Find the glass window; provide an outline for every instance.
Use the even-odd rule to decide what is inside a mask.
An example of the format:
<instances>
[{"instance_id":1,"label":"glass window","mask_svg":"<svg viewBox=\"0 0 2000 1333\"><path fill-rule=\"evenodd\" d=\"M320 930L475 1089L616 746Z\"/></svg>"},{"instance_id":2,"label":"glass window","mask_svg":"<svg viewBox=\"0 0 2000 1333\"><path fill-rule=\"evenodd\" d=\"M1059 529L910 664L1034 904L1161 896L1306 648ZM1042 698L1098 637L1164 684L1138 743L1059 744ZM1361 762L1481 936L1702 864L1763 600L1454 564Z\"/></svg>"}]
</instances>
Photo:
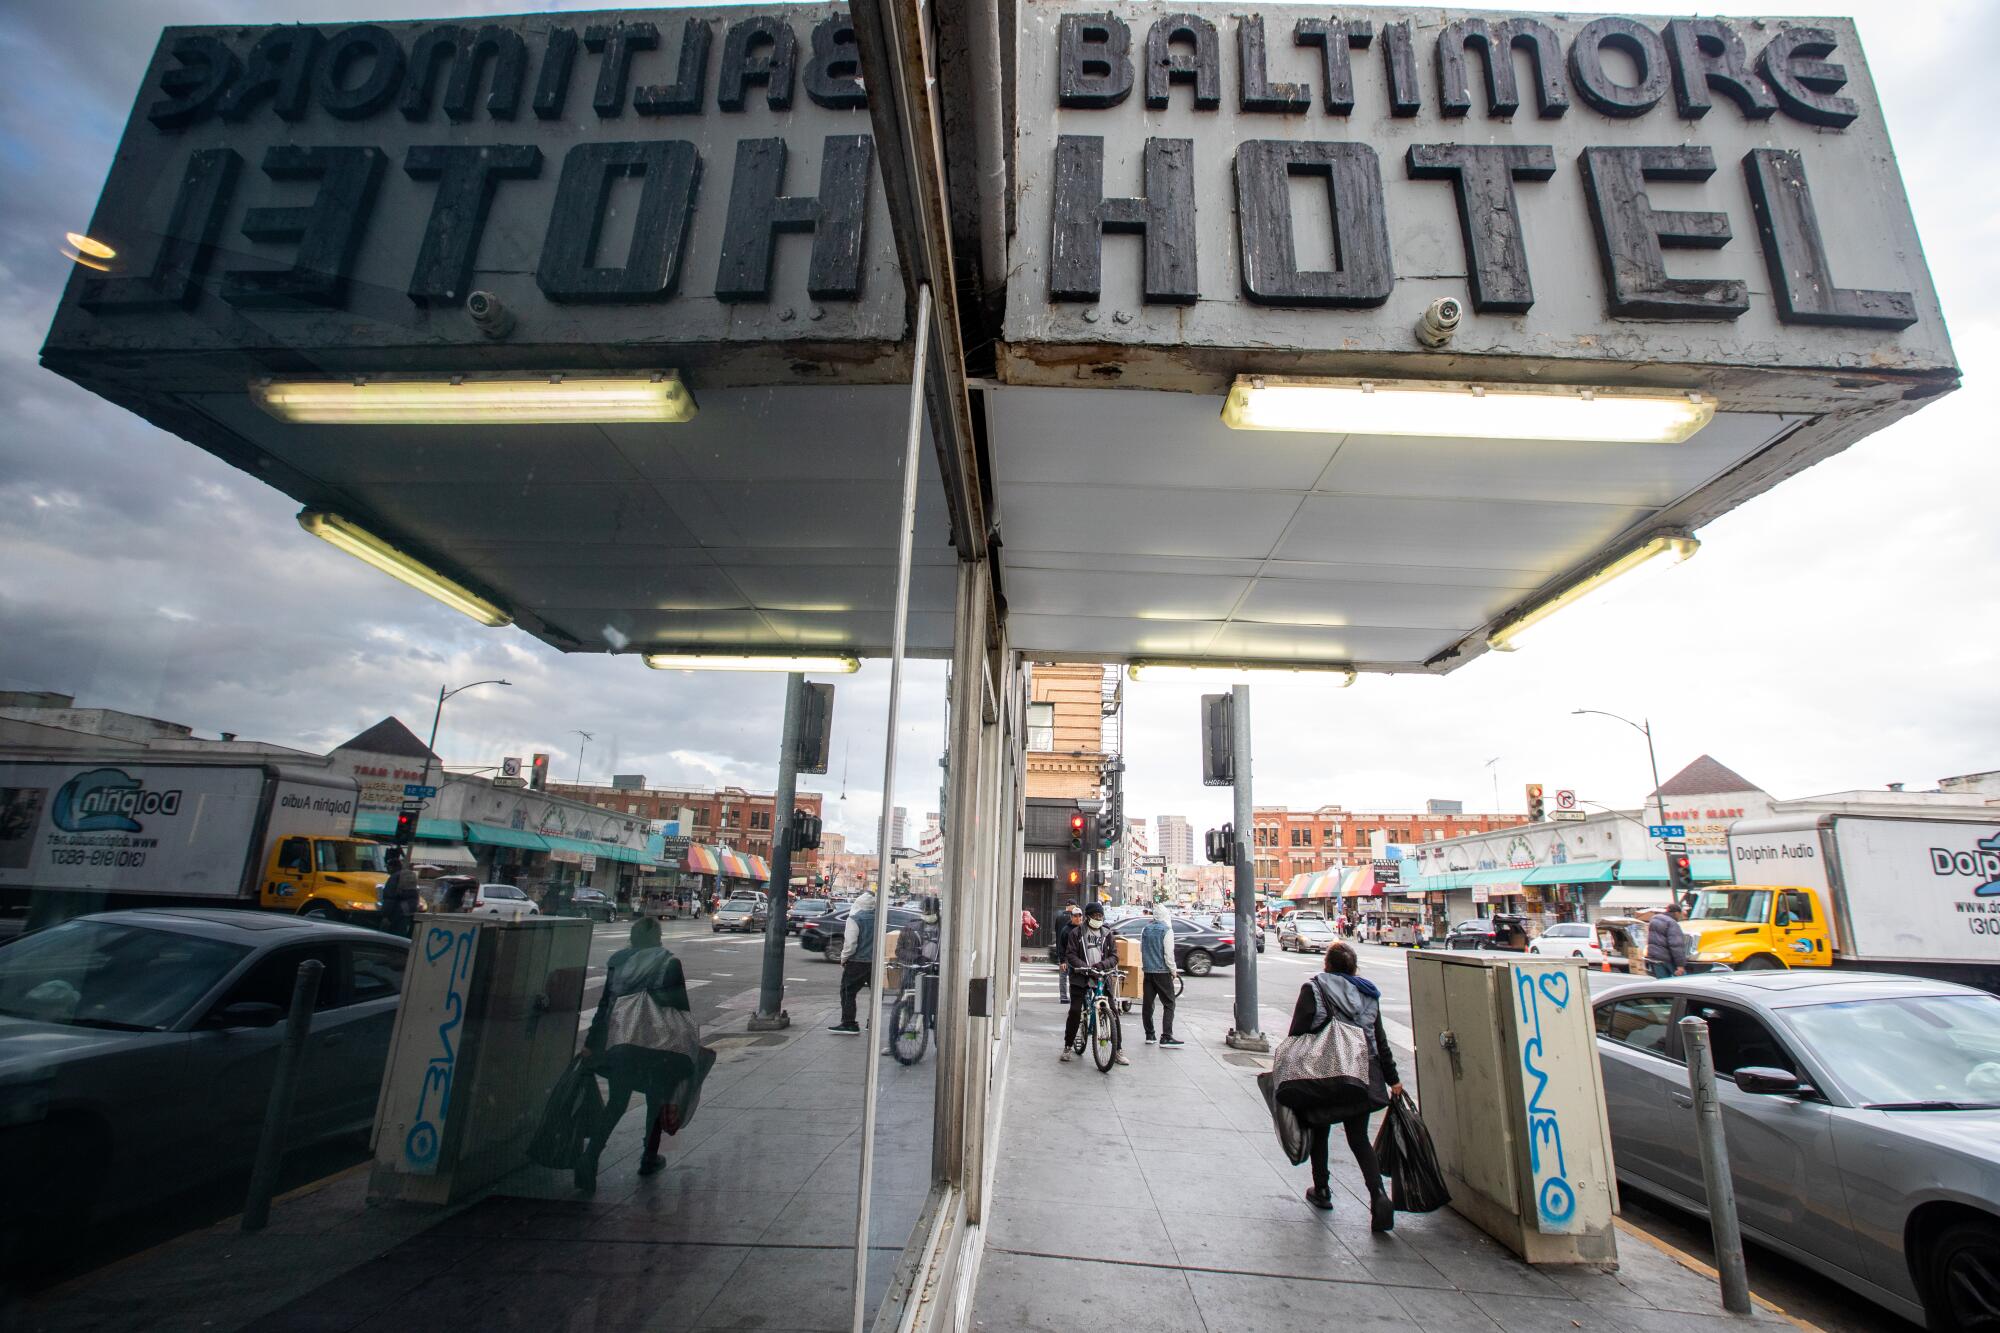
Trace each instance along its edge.
<instances>
[{"instance_id":1,"label":"glass window","mask_svg":"<svg viewBox=\"0 0 2000 1333\"><path fill-rule=\"evenodd\" d=\"M249 947L231 942L102 922L70 921L23 938L0 951L0 1013L19 1018L84 1027L155 1029L175 1024L249 953Z\"/></svg>"},{"instance_id":2,"label":"glass window","mask_svg":"<svg viewBox=\"0 0 2000 1333\"><path fill-rule=\"evenodd\" d=\"M1652 1054L1667 1056L1674 999L1669 996L1635 996L1600 1005L1596 1012L1598 1036Z\"/></svg>"},{"instance_id":3,"label":"glass window","mask_svg":"<svg viewBox=\"0 0 2000 1333\"><path fill-rule=\"evenodd\" d=\"M1291 832L1291 847L1311 847L1311 832L1309 828L1293 828Z\"/></svg>"},{"instance_id":4,"label":"glass window","mask_svg":"<svg viewBox=\"0 0 2000 1333\"><path fill-rule=\"evenodd\" d=\"M257 960L217 1003L215 1010L238 1003L261 1003L274 1005L288 1011L299 966L309 959L318 959L324 966L315 1001L315 1010L326 1010L337 1006L340 992L339 949L334 943L279 948Z\"/></svg>"},{"instance_id":5,"label":"glass window","mask_svg":"<svg viewBox=\"0 0 2000 1333\"><path fill-rule=\"evenodd\" d=\"M489 884L481 887L480 893L482 897L494 899L507 899L516 900L525 898L525 894L515 886L503 884Z\"/></svg>"},{"instance_id":6,"label":"glass window","mask_svg":"<svg viewBox=\"0 0 2000 1333\"><path fill-rule=\"evenodd\" d=\"M385 848L379 844L322 839L314 843L319 871L337 873L386 872Z\"/></svg>"},{"instance_id":7,"label":"glass window","mask_svg":"<svg viewBox=\"0 0 2000 1333\"><path fill-rule=\"evenodd\" d=\"M1686 1012L1709 1022L1711 1050L1717 1074L1725 1077L1744 1067L1777 1068L1796 1075L1801 1071L1783 1045L1763 1022L1752 1013L1730 1006L1693 1001Z\"/></svg>"},{"instance_id":8,"label":"glass window","mask_svg":"<svg viewBox=\"0 0 2000 1333\"><path fill-rule=\"evenodd\" d=\"M363 1003L401 993L408 951L386 946L358 945L350 949L351 977L349 1003Z\"/></svg>"},{"instance_id":9,"label":"glass window","mask_svg":"<svg viewBox=\"0 0 2000 1333\"><path fill-rule=\"evenodd\" d=\"M1781 1017L1864 1106L1951 1104L1985 1106L2000 1105L2000 997L1954 994L1786 1007Z\"/></svg>"},{"instance_id":10,"label":"glass window","mask_svg":"<svg viewBox=\"0 0 2000 1333\"><path fill-rule=\"evenodd\" d=\"M1722 920L1763 923L1769 920L1771 894L1768 889L1705 889L1697 895L1696 905L1690 915L1691 920Z\"/></svg>"},{"instance_id":11,"label":"glass window","mask_svg":"<svg viewBox=\"0 0 2000 1333\"><path fill-rule=\"evenodd\" d=\"M282 843L278 860L280 868L302 874L310 873L311 868L310 840L303 838L288 838Z\"/></svg>"},{"instance_id":12,"label":"glass window","mask_svg":"<svg viewBox=\"0 0 2000 1333\"><path fill-rule=\"evenodd\" d=\"M1804 892L1794 891L1780 894L1777 924L1781 926L1810 924L1814 919L1812 895Z\"/></svg>"},{"instance_id":13,"label":"glass window","mask_svg":"<svg viewBox=\"0 0 2000 1333\"><path fill-rule=\"evenodd\" d=\"M1054 703L1044 702L1028 704L1027 748L1031 751L1052 751L1054 747Z\"/></svg>"}]
</instances>

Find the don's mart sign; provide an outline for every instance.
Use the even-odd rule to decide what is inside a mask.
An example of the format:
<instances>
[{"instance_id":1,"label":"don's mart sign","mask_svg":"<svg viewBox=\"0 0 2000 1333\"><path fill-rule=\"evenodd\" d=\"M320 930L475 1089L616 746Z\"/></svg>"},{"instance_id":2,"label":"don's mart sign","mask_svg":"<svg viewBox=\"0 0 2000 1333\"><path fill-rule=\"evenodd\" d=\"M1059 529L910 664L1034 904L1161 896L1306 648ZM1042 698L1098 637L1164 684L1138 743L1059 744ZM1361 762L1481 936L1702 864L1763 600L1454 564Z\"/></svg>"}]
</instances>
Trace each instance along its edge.
<instances>
[{"instance_id":1,"label":"don's mart sign","mask_svg":"<svg viewBox=\"0 0 2000 1333\"><path fill-rule=\"evenodd\" d=\"M1849 21L1483 14L1379 8L1336 18L1292 9L1123 4L1106 9L1024 6L1017 241L1006 328L1015 368L1077 365L1044 346L1161 350L1183 362L1203 363L1204 349L1304 349L1360 358L1418 352L1411 329L1430 301L1451 298L1471 311L1449 347L1471 357L1909 371L1951 368L1950 350L1862 51Z\"/></svg>"}]
</instances>

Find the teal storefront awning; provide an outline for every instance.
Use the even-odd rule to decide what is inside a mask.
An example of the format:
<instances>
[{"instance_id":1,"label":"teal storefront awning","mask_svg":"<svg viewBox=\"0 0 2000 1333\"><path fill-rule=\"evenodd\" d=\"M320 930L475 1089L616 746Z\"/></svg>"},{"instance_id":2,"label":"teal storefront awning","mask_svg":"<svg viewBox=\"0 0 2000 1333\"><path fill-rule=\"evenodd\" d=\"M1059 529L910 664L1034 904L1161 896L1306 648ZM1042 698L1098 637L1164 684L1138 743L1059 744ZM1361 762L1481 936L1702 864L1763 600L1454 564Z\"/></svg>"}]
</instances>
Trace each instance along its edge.
<instances>
[{"instance_id":1,"label":"teal storefront awning","mask_svg":"<svg viewBox=\"0 0 2000 1333\"><path fill-rule=\"evenodd\" d=\"M643 852L622 845L589 841L546 833L543 837L551 850L564 850L604 860L651 866L657 864Z\"/></svg>"},{"instance_id":2,"label":"teal storefront awning","mask_svg":"<svg viewBox=\"0 0 2000 1333\"><path fill-rule=\"evenodd\" d=\"M1618 861L1614 859L1602 859L1544 866L1531 871L1522 882L1527 885L1567 885L1607 883L1613 880Z\"/></svg>"},{"instance_id":3,"label":"teal storefront awning","mask_svg":"<svg viewBox=\"0 0 2000 1333\"><path fill-rule=\"evenodd\" d=\"M417 834L418 840L457 843L465 841L465 824L456 820L420 819ZM364 837L392 837L396 831L397 815L387 812L361 812L355 817L354 834Z\"/></svg>"},{"instance_id":4,"label":"teal storefront awning","mask_svg":"<svg viewBox=\"0 0 2000 1333\"><path fill-rule=\"evenodd\" d=\"M1531 874L1530 868L1510 867L1494 869L1448 872L1442 875L1426 876L1408 887L1408 891L1437 892L1461 891L1474 887L1518 886Z\"/></svg>"},{"instance_id":5,"label":"teal storefront awning","mask_svg":"<svg viewBox=\"0 0 2000 1333\"><path fill-rule=\"evenodd\" d=\"M1664 857L1657 859L1649 858L1641 860L1627 859L1620 861L1616 879L1622 883L1664 883L1668 879ZM1728 856L1702 856L1691 858L1690 870L1696 883L1729 883L1734 881Z\"/></svg>"},{"instance_id":6,"label":"teal storefront awning","mask_svg":"<svg viewBox=\"0 0 2000 1333\"><path fill-rule=\"evenodd\" d=\"M534 851L548 851L551 844L541 836L530 832L475 822L466 822L465 827L466 842L472 843Z\"/></svg>"}]
</instances>

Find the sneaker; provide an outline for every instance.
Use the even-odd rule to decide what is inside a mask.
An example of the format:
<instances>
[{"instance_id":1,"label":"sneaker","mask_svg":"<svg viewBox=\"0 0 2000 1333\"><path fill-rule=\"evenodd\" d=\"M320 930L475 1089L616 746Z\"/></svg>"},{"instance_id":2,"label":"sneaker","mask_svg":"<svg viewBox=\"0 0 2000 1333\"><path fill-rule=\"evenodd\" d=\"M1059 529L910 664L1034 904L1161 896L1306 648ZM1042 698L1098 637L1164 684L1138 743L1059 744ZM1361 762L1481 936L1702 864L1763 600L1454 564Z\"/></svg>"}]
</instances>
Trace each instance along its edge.
<instances>
[{"instance_id":1,"label":"sneaker","mask_svg":"<svg viewBox=\"0 0 2000 1333\"><path fill-rule=\"evenodd\" d=\"M1184 1046L1186 1043L1179 1039L1168 1037L1160 1040L1157 1044L1164 1048L1176 1048Z\"/></svg>"},{"instance_id":2,"label":"sneaker","mask_svg":"<svg viewBox=\"0 0 2000 1333\"><path fill-rule=\"evenodd\" d=\"M1157 1039L1151 1035L1146 1035L1143 1042L1147 1045L1153 1045L1157 1044Z\"/></svg>"},{"instance_id":3,"label":"sneaker","mask_svg":"<svg viewBox=\"0 0 2000 1333\"><path fill-rule=\"evenodd\" d=\"M1114 1055L1114 1064L1129 1066L1130 1062L1128 1058L1121 1051Z\"/></svg>"},{"instance_id":4,"label":"sneaker","mask_svg":"<svg viewBox=\"0 0 2000 1333\"><path fill-rule=\"evenodd\" d=\"M1068 1047L1064 1047L1059 1057L1059 1061L1065 1063L1071 1062L1072 1058L1072 1053Z\"/></svg>"},{"instance_id":5,"label":"sneaker","mask_svg":"<svg viewBox=\"0 0 2000 1333\"><path fill-rule=\"evenodd\" d=\"M1304 1195L1305 1201L1317 1209L1330 1211L1333 1207L1329 1186L1317 1185L1309 1189Z\"/></svg>"},{"instance_id":6,"label":"sneaker","mask_svg":"<svg viewBox=\"0 0 2000 1333\"><path fill-rule=\"evenodd\" d=\"M1392 1201L1387 1194L1378 1192L1371 1196L1371 1230L1377 1232L1387 1232L1393 1230L1394 1222L1394 1210Z\"/></svg>"},{"instance_id":7,"label":"sneaker","mask_svg":"<svg viewBox=\"0 0 2000 1333\"><path fill-rule=\"evenodd\" d=\"M861 1029L857 1023L841 1023L830 1026L827 1030L832 1033L840 1035L859 1035Z\"/></svg>"},{"instance_id":8,"label":"sneaker","mask_svg":"<svg viewBox=\"0 0 2000 1333\"><path fill-rule=\"evenodd\" d=\"M666 1162L664 1155L657 1153L652 1153L644 1155L638 1167L638 1174L643 1177L655 1174L663 1168Z\"/></svg>"},{"instance_id":9,"label":"sneaker","mask_svg":"<svg viewBox=\"0 0 2000 1333\"><path fill-rule=\"evenodd\" d=\"M579 1159L573 1169L573 1184L578 1191L589 1194L595 1191L598 1160L596 1154L587 1150Z\"/></svg>"}]
</instances>

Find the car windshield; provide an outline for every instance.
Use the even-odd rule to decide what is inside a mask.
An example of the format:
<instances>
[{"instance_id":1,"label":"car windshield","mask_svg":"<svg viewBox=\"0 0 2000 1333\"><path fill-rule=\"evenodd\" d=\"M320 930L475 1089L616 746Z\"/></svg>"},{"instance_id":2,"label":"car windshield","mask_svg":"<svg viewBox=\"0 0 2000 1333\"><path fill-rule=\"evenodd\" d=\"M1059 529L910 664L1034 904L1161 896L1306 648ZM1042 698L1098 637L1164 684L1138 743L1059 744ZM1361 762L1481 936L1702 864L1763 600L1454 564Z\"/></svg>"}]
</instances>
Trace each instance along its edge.
<instances>
[{"instance_id":1,"label":"car windshield","mask_svg":"<svg viewBox=\"0 0 2000 1333\"><path fill-rule=\"evenodd\" d=\"M816 915L823 914L829 910L829 904L824 900L804 900L794 905L793 910L798 913L808 915Z\"/></svg>"},{"instance_id":2,"label":"car windshield","mask_svg":"<svg viewBox=\"0 0 2000 1333\"><path fill-rule=\"evenodd\" d=\"M318 869L322 872L345 873L386 873L385 846L373 843L328 840L316 840L315 847Z\"/></svg>"},{"instance_id":3,"label":"car windshield","mask_svg":"<svg viewBox=\"0 0 2000 1333\"><path fill-rule=\"evenodd\" d=\"M754 911L758 905L757 900L746 898L732 898L725 905L726 910Z\"/></svg>"},{"instance_id":4,"label":"car windshield","mask_svg":"<svg viewBox=\"0 0 2000 1333\"><path fill-rule=\"evenodd\" d=\"M1763 922L1769 919L1770 890L1739 889L1711 889L1702 891L1690 916L1690 920L1717 920L1747 922Z\"/></svg>"},{"instance_id":5,"label":"car windshield","mask_svg":"<svg viewBox=\"0 0 2000 1333\"><path fill-rule=\"evenodd\" d=\"M520 899L525 897L524 893L517 887L509 885L490 884L482 887L481 891L482 897L508 899Z\"/></svg>"},{"instance_id":6,"label":"car windshield","mask_svg":"<svg viewBox=\"0 0 2000 1333\"><path fill-rule=\"evenodd\" d=\"M1783 1010L1785 1018L1863 1105L1925 1109L2000 1105L2000 997L1956 994L1794 1006Z\"/></svg>"},{"instance_id":7,"label":"car windshield","mask_svg":"<svg viewBox=\"0 0 2000 1333\"><path fill-rule=\"evenodd\" d=\"M161 1029L177 1021L250 951L245 945L100 921L76 920L24 937L0 952L0 1013L40 1021L85 1027L142 1030Z\"/></svg>"}]
</instances>

